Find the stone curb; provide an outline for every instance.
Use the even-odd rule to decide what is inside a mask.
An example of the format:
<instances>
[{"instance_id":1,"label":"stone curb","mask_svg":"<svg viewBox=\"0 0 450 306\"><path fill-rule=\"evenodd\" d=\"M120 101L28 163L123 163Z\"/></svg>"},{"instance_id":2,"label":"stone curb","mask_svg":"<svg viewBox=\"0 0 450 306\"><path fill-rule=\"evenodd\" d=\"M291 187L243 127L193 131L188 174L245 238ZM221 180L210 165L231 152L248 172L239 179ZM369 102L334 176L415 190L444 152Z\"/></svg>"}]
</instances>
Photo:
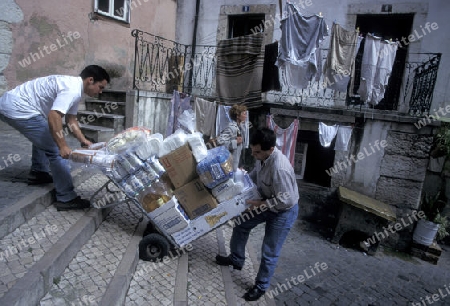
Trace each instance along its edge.
<instances>
[{"instance_id":1,"label":"stone curb","mask_svg":"<svg viewBox=\"0 0 450 306\"><path fill-rule=\"evenodd\" d=\"M175 283L173 303L174 306L183 306L188 305L188 297L187 293L188 281L188 258L189 254L184 252L179 258L177 269L177 275L176 273Z\"/></svg>"},{"instance_id":2,"label":"stone curb","mask_svg":"<svg viewBox=\"0 0 450 306\"><path fill-rule=\"evenodd\" d=\"M224 282L225 294L227 305L237 305L237 298L236 293L234 289L234 284L229 267L225 266L221 266L222 277ZM216 231L217 240L219 252L220 255L224 256L228 255L226 253L225 240L223 232L221 228L217 228Z\"/></svg>"},{"instance_id":3,"label":"stone curb","mask_svg":"<svg viewBox=\"0 0 450 306\"><path fill-rule=\"evenodd\" d=\"M0 300L0 305L18 306L25 305L37 305L51 287L55 279L59 277L79 250L89 239L99 226L110 210L102 210L90 209L86 214L82 216L78 222L69 229L23 277L18 280L15 284Z\"/></svg>"},{"instance_id":4,"label":"stone curb","mask_svg":"<svg viewBox=\"0 0 450 306\"><path fill-rule=\"evenodd\" d=\"M103 306L124 305L128 290L139 260L139 249L138 245L142 238L147 225L147 221L143 220L139 224L130 241L120 263L101 300L98 306Z\"/></svg>"},{"instance_id":5,"label":"stone curb","mask_svg":"<svg viewBox=\"0 0 450 306\"><path fill-rule=\"evenodd\" d=\"M25 223L32 218L46 209L54 201L53 184L48 185L43 187L22 198L14 204L1 211L0 212L0 239L1 239L12 232L21 225Z\"/></svg>"}]
</instances>

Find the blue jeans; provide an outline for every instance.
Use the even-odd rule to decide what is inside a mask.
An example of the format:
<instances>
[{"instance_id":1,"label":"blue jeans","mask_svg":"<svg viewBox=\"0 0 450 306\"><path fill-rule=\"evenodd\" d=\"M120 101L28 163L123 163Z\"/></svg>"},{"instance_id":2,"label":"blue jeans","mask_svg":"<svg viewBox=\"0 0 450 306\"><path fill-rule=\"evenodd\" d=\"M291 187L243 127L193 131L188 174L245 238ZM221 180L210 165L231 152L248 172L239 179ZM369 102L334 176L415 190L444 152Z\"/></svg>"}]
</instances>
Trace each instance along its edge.
<instances>
[{"instance_id":1,"label":"blue jeans","mask_svg":"<svg viewBox=\"0 0 450 306\"><path fill-rule=\"evenodd\" d=\"M245 247L252 229L262 222L266 222L265 227L265 233L262 246L261 255L261 261L258 273L255 280L255 285L261 290L266 291L270 285L270 280L275 270L282 246L293 224L297 218L298 212L298 203L295 206L285 212L277 213L268 210L259 214L253 214L254 216L249 219L245 217L245 221L234 227L230 243L230 258L235 265L243 266L245 259ZM241 214L240 218L244 221Z\"/></svg>"},{"instance_id":2,"label":"blue jeans","mask_svg":"<svg viewBox=\"0 0 450 306\"><path fill-rule=\"evenodd\" d=\"M47 119L41 115L33 117L29 119L12 119L0 114L0 119L2 120L17 130L27 138L32 144L32 163L31 170L47 172L51 171L54 179L53 183L56 191L56 200L66 202L78 197L74 190L73 181L68 164L68 160L63 159L59 153L59 149L52 137L50 132Z\"/></svg>"}]
</instances>

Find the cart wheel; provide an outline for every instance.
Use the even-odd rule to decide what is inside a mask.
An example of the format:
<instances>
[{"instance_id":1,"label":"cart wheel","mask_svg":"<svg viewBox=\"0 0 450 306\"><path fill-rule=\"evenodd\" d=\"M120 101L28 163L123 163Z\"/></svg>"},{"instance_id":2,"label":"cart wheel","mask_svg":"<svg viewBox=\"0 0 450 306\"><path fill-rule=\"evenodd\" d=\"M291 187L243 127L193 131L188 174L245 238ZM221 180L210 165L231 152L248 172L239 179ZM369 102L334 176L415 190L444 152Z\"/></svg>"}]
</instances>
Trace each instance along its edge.
<instances>
[{"instance_id":1,"label":"cart wheel","mask_svg":"<svg viewBox=\"0 0 450 306\"><path fill-rule=\"evenodd\" d=\"M145 261L157 261L157 259L161 259L168 254L169 248L169 243L166 238L161 235L156 233L153 233L146 236L140 241L139 246L139 258Z\"/></svg>"}]
</instances>

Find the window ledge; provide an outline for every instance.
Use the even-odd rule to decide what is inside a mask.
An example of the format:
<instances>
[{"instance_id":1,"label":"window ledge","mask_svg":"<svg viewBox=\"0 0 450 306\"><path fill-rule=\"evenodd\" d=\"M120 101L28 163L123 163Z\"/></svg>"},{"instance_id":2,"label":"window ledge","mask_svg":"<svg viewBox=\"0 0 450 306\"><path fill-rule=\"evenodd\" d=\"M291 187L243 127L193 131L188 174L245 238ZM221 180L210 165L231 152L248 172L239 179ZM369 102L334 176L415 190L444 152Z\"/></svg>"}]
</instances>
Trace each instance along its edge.
<instances>
[{"instance_id":1,"label":"window ledge","mask_svg":"<svg viewBox=\"0 0 450 306\"><path fill-rule=\"evenodd\" d=\"M116 19L115 18L103 15L96 12L91 12L89 15L90 22L91 21L100 21L111 22L127 28L129 28L131 27L130 23Z\"/></svg>"}]
</instances>

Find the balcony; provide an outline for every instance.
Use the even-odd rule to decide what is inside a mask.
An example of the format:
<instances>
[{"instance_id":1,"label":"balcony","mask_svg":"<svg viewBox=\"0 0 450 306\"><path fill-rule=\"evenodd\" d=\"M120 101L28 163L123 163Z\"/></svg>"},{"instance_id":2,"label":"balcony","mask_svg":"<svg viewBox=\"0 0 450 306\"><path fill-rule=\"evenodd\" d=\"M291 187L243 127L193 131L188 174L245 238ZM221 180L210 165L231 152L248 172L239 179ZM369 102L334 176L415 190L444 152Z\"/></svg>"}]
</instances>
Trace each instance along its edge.
<instances>
[{"instance_id":1,"label":"balcony","mask_svg":"<svg viewBox=\"0 0 450 306\"><path fill-rule=\"evenodd\" d=\"M209 45L186 45L135 29L131 32L135 40L135 54L133 84L133 89L170 93L174 90L211 99L216 99L215 80L216 59L215 55L216 47ZM384 98L375 108L416 117L429 115L441 57L441 53L408 53L404 50L399 50ZM306 107L347 108L355 109L363 107L356 90L359 85L357 81L360 74L358 63L361 59L361 55L356 57L355 86L345 92L341 92L326 88L326 83L323 77L317 82L313 82L305 89L300 90L285 86L281 92L271 91L265 94L265 99L267 103ZM323 60L324 62L327 54L327 49L322 49ZM400 111L399 105L403 106Z\"/></svg>"}]
</instances>

